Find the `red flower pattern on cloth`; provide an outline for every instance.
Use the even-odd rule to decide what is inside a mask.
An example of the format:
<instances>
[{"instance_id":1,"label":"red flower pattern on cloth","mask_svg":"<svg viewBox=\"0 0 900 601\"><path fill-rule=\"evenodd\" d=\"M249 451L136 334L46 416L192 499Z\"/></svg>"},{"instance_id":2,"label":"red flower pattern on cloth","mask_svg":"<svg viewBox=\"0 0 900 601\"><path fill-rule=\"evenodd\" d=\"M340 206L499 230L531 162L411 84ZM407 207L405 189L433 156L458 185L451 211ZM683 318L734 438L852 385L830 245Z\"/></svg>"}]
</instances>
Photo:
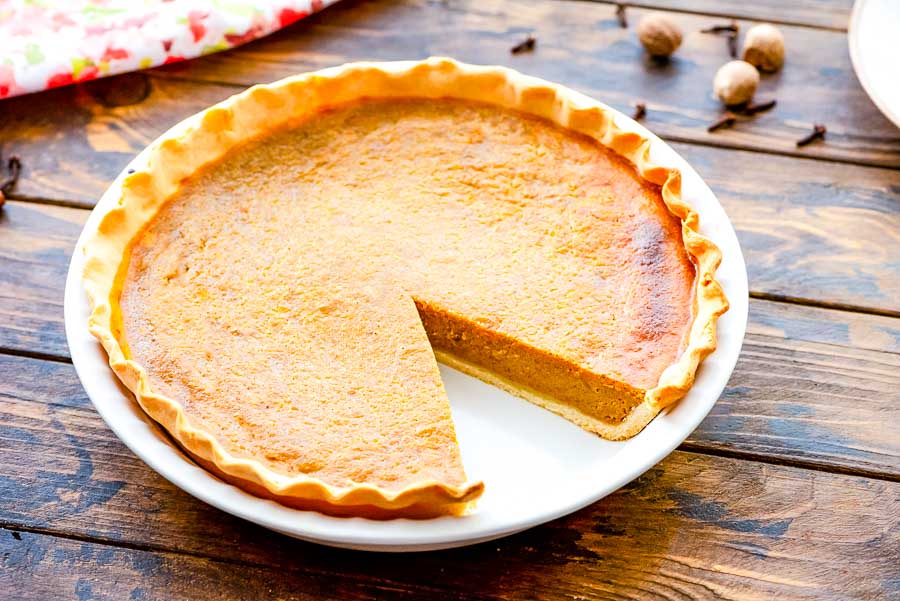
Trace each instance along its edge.
<instances>
[{"instance_id":1,"label":"red flower pattern on cloth","mask_svg":"<svg viewBox=\"0 0 900 601\"><path fill-rule=\"evenodd\" d=\"M67 0L63 2L37 2L33 0L0 0L0 98L19 95L124 72L171 63L230 48L272 33L321 9L337 0L142 0Z\"/></svg>"}]
</instances>

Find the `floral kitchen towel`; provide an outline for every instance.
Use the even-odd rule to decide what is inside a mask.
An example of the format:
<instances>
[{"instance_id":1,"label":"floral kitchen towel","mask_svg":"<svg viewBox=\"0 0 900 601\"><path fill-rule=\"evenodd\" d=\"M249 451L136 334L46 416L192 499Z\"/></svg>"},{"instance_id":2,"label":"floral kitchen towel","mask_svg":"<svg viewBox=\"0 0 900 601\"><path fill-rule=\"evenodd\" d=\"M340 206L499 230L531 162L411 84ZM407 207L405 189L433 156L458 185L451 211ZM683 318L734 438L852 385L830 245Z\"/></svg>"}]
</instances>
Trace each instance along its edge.
<instances>
[{"instance_id":1,"label":"floral kitchen towel","mask_svg":"<svg viewBox=\"0 0 900 601\"><path fill-rule=\"evenodd\" d=\"M171 63L230 48L276 31L335 1L330 0L0 0L0 98L33 92L113 74Z\"/></svg>"}]
</instances>

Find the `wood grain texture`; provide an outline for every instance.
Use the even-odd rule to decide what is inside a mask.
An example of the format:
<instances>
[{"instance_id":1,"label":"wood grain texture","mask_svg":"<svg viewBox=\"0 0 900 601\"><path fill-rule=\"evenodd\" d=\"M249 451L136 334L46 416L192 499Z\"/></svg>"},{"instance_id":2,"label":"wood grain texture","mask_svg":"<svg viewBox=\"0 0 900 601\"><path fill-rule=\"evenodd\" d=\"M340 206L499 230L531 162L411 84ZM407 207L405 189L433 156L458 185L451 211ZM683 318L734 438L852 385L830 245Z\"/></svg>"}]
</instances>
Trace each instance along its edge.
<instances>
[{"instance_id":1,"label":"wood grain texture","mask_svg":"<svg viewBox=\"0 0 900 601\"><path fill-rule=\"evenodd\" d=\"M900 422L900 319L753 300L745 349L722 400L689 442L695 448L724 450L787 461L801 461L811 465L900 477L900 441L885 425ZM71 250L88 212L83 210L9 201L0 216L0 253L5 267L0 272L4 286L0 295L0 348L27 353L68 358L61 308L65 275ZM23 395L43 379L29 374L14 397Z\"/></svg>"},{"instance_id":2,"label":"wood grain texture","mask_svg":"<svg viewBox=\"0 0 900 601\"><path fill-rule=\"evenodd\" d=\"M826 304L861 307L900 316L900 242L900 171L861 167L676 143L674 148L685 156L713 188L735 225L747 262L752 292L768 296L807 299ZM61 304L69 256L88 212L83 210L9 201L0 214L0 256L2 260L0 299L0 347L65 356ZM58 163L59 157L88 158L93 165L111 163L109 179L127 163L129 155L95 153L72 142L76 149L71 153L48 152L41 155L56 163L45 168L48 175L68 166ZM743 166L739 178L732 175L736 164Z\"/></svg>"},{"instance_id":3,"label":"wood grain texture","mask_svg":"<svg viewBox=\"0 0 900 601\"><path fill-rule=\"evenodd\" d=\"M900 131L877 111L857 81L850 62L845 33L804 27L782 26L787 48L786 66L777 74L764 76L757 98L778 97L778 107L732 129L709 134L706 129L723 111L711 92L714 72L730 59L724 37L699 33L702 28L721 23L723 18L680 13L672 15L686 33L681 47L670 62L658 62L646 56L633 31L645 9L629 8L630 29L619 28L613 5L579 1L419 0L364 2L352 1L339 3L279 33L236 50L166 67L154 73L195 80L250 85L352 60L399 60L444 55L479 64L500 64L573 87L631 114L635 102L646 102L654 131L664 137L735 147L900 167ZM828 141L798 149L794 143L810 131L815 121L828 125ZM535 51L512 56L509 49L531 32L538 39ZM753 23L738 22L744 31Z\"/></svg>"},{"instance_id":4,"label":"wood grain texture","mask_svg":"<svg viewBox=\"0 0 900 601\"><path fill-rule=\"evenodd\" d=\"M751 305L749 332L743 355L723 399L690 442L697 448L724 450L866 473L900 475L900 440L883 426L898 421L900 405L900 319L803 307L756 300ZM0 348L35 354L68 357L61 311L64 281L70 253L88 211L11 201L0 215L0 255L4 262L0 300ZM798 279L803 272L795 268L785 272ZM764 240L759 251L775 247ZM29 387L39 380L30 377L24 381ZM813 237L808 245L826 244ZM746 201L735 199L736 210ZM778 220L777 212L771 217L773 223ZM881 225L874 217L869 223ZM770 179L777 179L776 168ZM848 288L860 285L851 281Z\"/></svg>"},{"instance_id":5,"label":"wood grain texture","mask_svg":"<svg viewBox=\"0 0 900 601\"><path fill-rule=\"evenodd\" d=\"M170 485L127 450L93 411L69 363L62 322L62 293L69 255L87 214L86 210L11 201L0 211L0 348L31 357L0 354L0 598L144 599L377 598L893 599L900 595L900 347L900 307L900 132L881 117L859 88L846 55L845 27L851 0L760 1L640 0L641 6L672 9L688 35L675 60L665 65L646 60L632 33L644 9L628 8L631 31L618 29L610 2L462 0L343 1L321 14L246 48L146 73L131 74L0 103L0 147L23 156L26 172L13 197L89 207L134 154L174 122L256 82L349 60L411 58L443 53L474 62L503 64L578 88L630 113L634 101L648 103L647 126L670 139L715 190L735 223L745 254L755 295L861 309L877 316L752 299L748 335L738 367L718 405L681 449L622 490L588 509L513 537L456 551L403 556L363 554L329 549L288 539L213 509ZM778 96L778 108L732 130L709 135L704 128L721 110L708 91L714 70L727 59L723 40L695 32L728 16L787 22L788 62L782 73L764 78L759 98ZM829 125L828 141L798 151L792 144L816 121ZM538 36L537 52L511 57L508 49L530 32Z\"/></svg>"},{"instance_id":6,"label":"wood grain texture","mask_svg":"<svg viewBox=\"0 0 900 601\"><path fill-rule=\"evenodd\" d=\"M51 356L68 356L63 325L63 295L66 274L72 250L89 212L84 210L37 204L25 204L7 201L0 211L0 348Z\"/></svg>"},{"instance_id":7,"label":"wood grain texture","mask_svg":"<svg viewBox=\"0 0 900 601\"><path fill-rule=\"evenodd\" d=\"M742 0L639 0L625 3L630 6L703 14L763 21L771 23L788 24L843 30L847 29L854 0L792 0L788 2L781 0L760 0L749 2ZM611 0L592 0L609 4Z\"/></svg>"},{"instance_id":8,"label":"wood grain texture","mask_svg":"<svg viewBox=\"0 0 900 601\"><path fill-rule=\"evenodd\" d=\"M721 400L687 443L690 449L721 452L900 480L900 441L892 424L900 423L900 319L752 300L748 333L740 360ZM83 407L89 406L69 365L0 355L0 373L10 374L0 386L0 396Z\"/></svg>"},{"instance_id":9,"label":"wood grain texture","mask_svg":"<svg viewBox=\"0 0 900 601\"><path fill-rule=\"evenodd\" d=\"M685 448L734 454L827 469L845 470L900 480L900 439L896 425L900 420L900 320L866 316L865 324L842 312L756 301L751 304L751 317L741 356L725 391L707 418L689 438Z\"/></svg>"},{"instance_id":10,"label":"wood grain texture","mask_svg":"<svg viewBox=\"0 0 900 601\"><path fill-rule=\"evenodd\" d=\"M12 398L6 390L0 399L0 526L150 549L167 562L174 552L285 571L285 582L339 581L388 590L437 594L460 590L504 598L562 599L580 595L595 598L707 598L746 599L777 596L790 599L868 598L897 594L896 566L900 552L900 484L678 451L623 490L576 514L516 536L460 550L407 556L362 554L328 549L288 539L219 512L182 493L142 464L115 437L82 398L67 396L65 387ZM44 578L75 586L75 576L104 579L103 570L91 570L90 563L104 565L91 553L70 576L45 572ZM62 364L3 358L20 362L15 373L25 373L27 361L50 373L71 368ZM45 560L29 560L22 569L51 571ZM110 567L109 577L136 578ZM7 538L1 542L8 550L13 543ZM229 589L210 587L209 594Z\"/></svg>"},{"instance_id":11,"label":"wood grain texture","mask_svg":"<svg viewBox=\"0 0 900 601\"><path fill-rule=\"evenodd\" d=\"M21 177L10 197L43 199L88 207L93 206L115 177L141 149L179 120L238 91L239 87L194 85L181 82L171 85L156 85L143 73L133 73L94 81L87 84L64 87L37 94L0 101L0 138L4 156L15 154L21 157L23 165ZM134 104L111 106L103 99L120 87L139 87L143 93L145 84L149 87L142 99Z\"/></svg>"},{"instance_id":12,"label":"wood grain texture","mask_svg":"<svg viewBox=\"0 0 900 601\"><path fill-rule=\"evenodd\" d=\"M192 601L225 601L267 599L282 601L367 599L416 597L426 594L437 599L470 599L475 597L464 594L450 596L426 587L402 589L382 585L369 579L362 580L349 575L333 579L300 570L243 565L188 555L120 547L0 528L0 591L15 591L9 599L17 601L77 600L82 601Z\"/></svg>"},{"instance_id":13,"label":"wood grain texture","mask_svg":"<svg viewBox=\"0 0 900 601\"><path fill-rule=\"evenodd\" d=\"M440 2L433 0L363 3L345 0L277 34L235 50L147 72L130 74L0 102L0 136L5 152L23 156L24 174L14 196L53 199L92 204L131 156L174 123L250 85L350 60L420 58L439 53L474 62L504 64L587 92L630 114L636 101L648 103L647 127L671 139L900 167L900 132L876 110L857 83L849 62L844 33L787 27L788 63L781 73L765 77L758 97L778 96L777 108L726 131L709 134L705 129L722 111L710 92L714 71L728 59L723 39L697 32L717 19L686 14L676 15L688 34L675 60L664 64L647 60L632 30L622 30L615 22L613 5L570 1L512 2ZM797 150L794 142L808 132L814 122L825 122L829 127L828 141ZM531 31L540 39L534 53L511 56L508 49ZM631 9L635 23L642 10Z\"/></svg>"},{"instance_id":14,"label":"wood grain texture","mask_svg":"<svg viewBox=\"0 0 900 601\"><path fill-rule=\"evenodd\" d=\"M746 152L716 150L689 144L673 144L713 189L735 227L745 256L752 293L805 300L828 304L878 309L886 313L900 316L900 213L900 171L878 169Z\"/></svg>"}]
</instances>

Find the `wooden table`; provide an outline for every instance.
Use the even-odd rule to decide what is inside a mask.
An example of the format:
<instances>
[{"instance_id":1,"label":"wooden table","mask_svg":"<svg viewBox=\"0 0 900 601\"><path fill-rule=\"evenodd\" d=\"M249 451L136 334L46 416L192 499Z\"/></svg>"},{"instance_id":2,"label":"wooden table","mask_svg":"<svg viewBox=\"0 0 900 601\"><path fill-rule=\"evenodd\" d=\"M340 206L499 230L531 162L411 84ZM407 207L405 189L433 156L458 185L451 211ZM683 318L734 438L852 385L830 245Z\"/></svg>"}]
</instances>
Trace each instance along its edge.
<instances>
[{"instance_id":1,"label":"wooden table","mask_svg":"<svg viewBox=\"0 0 900 601\"><path fill-rule=\"evenodd\" d=\"M618 27L613 4L565 0L415 0L363 2L345 0L310 19L244 48L177 65L0 102L0 142L5 155L21 155L24 173L0 216L0 599L258 599L406 597L472 598L900 598L900 134L866 98L851 69L845 38L851 1L641 0L671 12L689 33L675 60L664 64L645 59L632 30L645 8L628 8L629 30ZM629 113L636 102L647 102L646 125L665 138L696 167L718 195L736 226L751 274L750 324L741 358L724 395L697 431L671 456L619 492L573 515L503 540L451 551L399 556L342 551L295 541L219 512L171 486L128 451L94 412L72 368L63 331L63 286L70 253L91 206L135 153L173 123L252 84L350 60L418 58L444 54L470 62L503 64L574 87ZM776 14L787 39L788 65L777 75L764 77L758 98L778 97L776 109L713 134L705 130L722 112L710 92L712 73L728 58L724 39L697 30L737 18L742 28ZM828 125L827 140L799 149L795 144L817 121ZM531 32L539 38L534 52L512 56L509 49Z\"/></svg>"}]
</instances>

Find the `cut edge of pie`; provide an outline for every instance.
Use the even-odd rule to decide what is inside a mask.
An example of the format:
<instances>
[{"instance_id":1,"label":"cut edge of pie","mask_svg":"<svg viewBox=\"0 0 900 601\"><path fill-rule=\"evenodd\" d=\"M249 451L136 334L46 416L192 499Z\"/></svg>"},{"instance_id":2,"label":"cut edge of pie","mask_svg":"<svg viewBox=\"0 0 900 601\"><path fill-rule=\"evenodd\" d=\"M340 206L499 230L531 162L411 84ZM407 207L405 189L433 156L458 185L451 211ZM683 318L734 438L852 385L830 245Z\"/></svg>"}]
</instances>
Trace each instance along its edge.
<instances>
[{"instance_id":1,"label":"cut edge of pie","mask_svg":"<svg viewBox=\"0 0 900 601\"><path fill-rule=\"evenodd\" d=\"M484 488L482 482L466 482L458 487L430 479L394 492L367 483L340 488L306 475L289 476L274 472L258 460L232 456L211 434L192 425L181 403L152 390L144 367L128 358L117 307L132 242L189 175L224 156L231 149L323 107L365 98L451 98L488 103L546 118L558 125L587 135L631 162L642 178L660 187L667 209L682 221L682 241L696 268L692 322L678 360L664 370L658 382L620 424L611 424L591 417L442 352L436 353L441 361L560 414L584 428L614 441L634 436L662 410L684 396L693 384L699 363L716 348L716 320L729 306L723 291L714 276L722 255L711 241L699 233L698 216L681 197L681 172L653 164L649 159L651 141L636 131L628 131L615 123L613 113L602 104L572 90L501 67L468 65L442 57L416 62L352 63L253 87L187 119L162 136L147 152L145 165L123 179L118 204L103 215L96 230L85 245L84 284L92 309L88 327L107 352L110 366L148 415L162 425L188 454L213 473L253 493L297 508L323 510L328 513L372 517L422 517L465 513Z\"/></svg>"}]
</instances>

